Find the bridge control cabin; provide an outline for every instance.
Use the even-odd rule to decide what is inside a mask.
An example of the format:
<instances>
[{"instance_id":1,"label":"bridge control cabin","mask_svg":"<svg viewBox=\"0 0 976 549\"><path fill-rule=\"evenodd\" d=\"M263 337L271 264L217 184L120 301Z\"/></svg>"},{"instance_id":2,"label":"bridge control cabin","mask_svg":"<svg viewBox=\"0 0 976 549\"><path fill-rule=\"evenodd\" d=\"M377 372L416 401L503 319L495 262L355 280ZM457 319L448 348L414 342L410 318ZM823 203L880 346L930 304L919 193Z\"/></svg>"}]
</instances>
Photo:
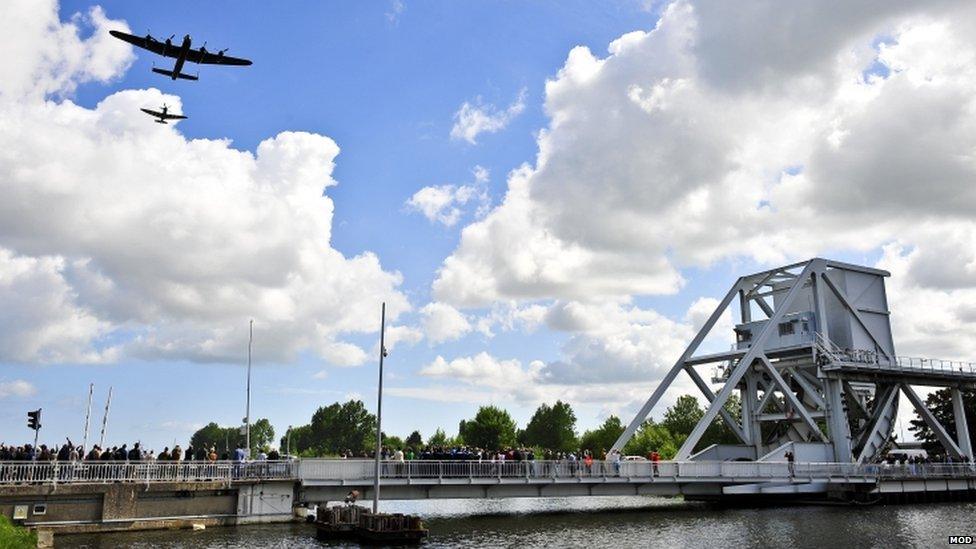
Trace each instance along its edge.
<instances>
[{"instance_id":1,"label":"bridge control cabin","mask_svg":"<svg viewBox=\"0 0 976 549\"><path fill-rule=\"evenodd\" d=\"M764 351L816 346L818 338L838 349L859 350L885 363L895 354L891 331L884 279L890 275L887 271L833 262L826 272L858 312L859 318L851 314L847 305L833 292L825 292L823 296L823 311L819 310L814 284L809 280L804 283L787 308L783 306L792 284L792 280L770 283L768 289L749 294L743 317L749 319L772 310L783 310L783 317L765 340ZM737 349L748 349L769 322L769 318L743 322L735 327Z\"/></svg>"},{"instance_id":2,"label":"bridge control cabin","mask_svg":"<svg viewBox=\"0 0 976 549\"><path fill-rule=\"evenodd\" d=\"M781 460L791 450L798 461L868 463L880 457L893 432L900 398L903 394L937 435L948 453L958 459L973 457L960 389L976 386L976 363L900 357L895 353L885 282L890 273L874 268L818 258L740 277L613 447L622 448L680 373L690 376L710 406L680 450L677 459L700 459ZM955 432L951 434L926 407L912 385L948 387L953 395ZM702 343L725 312L734 309L739 321L734 328L735 342L730 351L700 355ZM715 420L723 421L739 439L741 444L707 448L696 447L706 429ZM723 408L734 392L741 400L740 420ZM696 368L705 365L720 368L709 384Z\"/></svg>"}]
</instances>

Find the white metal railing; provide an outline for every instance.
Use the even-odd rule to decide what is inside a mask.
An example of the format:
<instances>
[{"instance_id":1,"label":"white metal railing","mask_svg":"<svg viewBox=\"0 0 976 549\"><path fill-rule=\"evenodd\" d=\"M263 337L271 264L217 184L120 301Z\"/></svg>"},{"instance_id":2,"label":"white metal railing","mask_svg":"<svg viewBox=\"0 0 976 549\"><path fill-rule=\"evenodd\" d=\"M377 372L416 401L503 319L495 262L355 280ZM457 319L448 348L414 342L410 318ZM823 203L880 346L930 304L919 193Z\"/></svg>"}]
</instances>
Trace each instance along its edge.
<instances>
[{"instance_id":1,"label":"white metal railing","mask_svg":"<svg viewBox=\"0 0 976 549\"><path fill-rule=\"evenodd\" d=\"M593 478L640 482L655 477L677 481L707 480L724 481L800 478L857 478L880 479L929 478L976 478L976 465L959 463L902 464L898 465L837 463L718 461L620 461L488 461L464 460L442 461L409 460L401 462L385 461L381 463L381 479L412 481L459 479L493 481L504 479L545 480ZM344 482L372 481L375 467L373 460L357 459L303 459L290 461L214 462L36 462L8 461L0 462L0 485L60 483L89 484L124 482L140 483L263 480L339 481Z\"/></svg>"},{"instance_id":2,"label":"white metal railing","mask_svg":"<svg viewBox=\"0 0 976 549\"><path fill-rule=\"evenodd\" d=\"M827 362L855 363L859 366L890 370L912 371L928 373L941 373L951 375L976 375L976 362L958 361L939 359L900 356L896 356L893 364L888 358L883 358L875 351L859 349L843 349L817 332L816 337L816 346L817 354L826 358Z\"/></svg>"},{"instance_id":3,"label":"white metal railing","mask_svg":"<svg viewBox=\"0 0 976 549\"><path fill-rule=\"evenodd\" d=\"M0 484L60 483L173 482L297 479L298 461L256 461L244 462L222 461L213 462L199 461L171 462L152 461L124 462L52 461L48 462L14 461L2 461L0 465Z\"/></svg>"},{"instance_id":4,"label":"white metal railing","mask_svg":"<svg viewBox=\"0 0 976 549\"><path fill-rule=\"evenodd\" d=\"M896 364L899 369L906 369L965 374L976 374L976 363L970 362L920 358L900 356L896 358Z\"/></svg>"},{"instance_id":5,"label":"white metal railing","mask_svg":"<svg viewBox=\"0 0 976 549\"><path fill-rule=\"evenodd\" d=\"M643 461L623 461L616 463L608 461L516 461L435 461L409 460L404 462L386 461L381 463L381 479L417 480L444 479L492 480L507 479L545 480L580 478L620 478L624 481L654 477L671 478L677 481L701 479L727 480L746 479L783 479L791 477L824 478L850 477L885 478L929 477L934 478L976 478L976 466L969 464L924 464L895 466L882 464L821 463L796 462L792 465L786 462L708 461L703 462ZM299 466L299 476L302 481L371 481L374 477L374 462L370 460L314 459L302 459Z\"/></svg>"}]
</instances>

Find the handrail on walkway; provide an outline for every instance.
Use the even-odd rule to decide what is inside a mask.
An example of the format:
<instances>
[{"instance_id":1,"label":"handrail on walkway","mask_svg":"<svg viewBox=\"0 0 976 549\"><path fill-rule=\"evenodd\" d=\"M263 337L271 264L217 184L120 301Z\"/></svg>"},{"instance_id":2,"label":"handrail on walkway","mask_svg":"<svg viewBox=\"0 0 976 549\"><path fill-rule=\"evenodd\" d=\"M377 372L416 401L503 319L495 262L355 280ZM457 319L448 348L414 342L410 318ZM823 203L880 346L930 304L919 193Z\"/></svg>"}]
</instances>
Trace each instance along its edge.
<instances>
[{"instance_id":1,"label":"handrail on walkway","mask_svg":"<svg viewBox=\"0 0 976 549\"><path fill-rule=\"evenodd\" d=\"M126 482L151 483L164 482L194 482L215 481L228 482L246 480L296 480L298 476L298 460L236 462L232 461L186 461L176 462L154 461L98 461L0 461L0 485L41 483L64 484L92 484Z\"/></svg>"},{"instance_id":2,"label":"handrail on walkway","mask_svg":"<svg viewBox=\"0 0 976 549\"><path fill-rule=\"evenodd\" d=\"M797 462L713 461L619 461L543 461L481 461L471 460L439 461L407 460L403 461L384 461L381 465L381 479L419 480L430 479L518 479L536 480L580 478L618 478L639 480L654 477L671 478L676 481L700 479L738 481L770 479L803 478L864 478L868 479L909 478L976 478L976 467L972 464L925 464L905 465ZM373 461L354 459L302 459L299 464L299 476L304 481L350 481L373 480Z\"/></svg>"},{"instance_id":3,"label":"handrail on walkway","mask_svg":"<svg viewBox=\"0 0 976 549\"><path fill-rule=\"evenodd\" d=\"M381 479L429 482L433 480L455 479L482 480L520 479L539 481L555 481L559 479L601 479L623 482L644 482L648 479L670 479L675 482L702 480L731 483L790 479L821 479L854 478L863 480L976 478L976 465L967 463L902 464L898 465L814 462L686 461L549 461L406 460L381 462ZM348 482L371 481L374 477L373 461L364 459L302 459L296 460L235 462L231 461L205 462L198 461L168 462L151 461L125 462L52 461L48 462L0 461L0 485L31 484L91 484L129 482L133 483L279 480Z\"/></svg>"},{"instance_id":4,"label":"handrail on walkway","mask_svg":"<svg viewBox=\"0 0 976 549\"><path fill-rule=\"evenodd\" d=\"M886 358L884 359L875 351L859 349L849 349L841 348L818 332L815 339L815 346L819 354L828 358L828 362L850 363L855 364L859 367L918 373L934 373L959 376L967 376L976 375L976 362L902 356L895 356L893 362Z\"/></svg>"}]
</instances>

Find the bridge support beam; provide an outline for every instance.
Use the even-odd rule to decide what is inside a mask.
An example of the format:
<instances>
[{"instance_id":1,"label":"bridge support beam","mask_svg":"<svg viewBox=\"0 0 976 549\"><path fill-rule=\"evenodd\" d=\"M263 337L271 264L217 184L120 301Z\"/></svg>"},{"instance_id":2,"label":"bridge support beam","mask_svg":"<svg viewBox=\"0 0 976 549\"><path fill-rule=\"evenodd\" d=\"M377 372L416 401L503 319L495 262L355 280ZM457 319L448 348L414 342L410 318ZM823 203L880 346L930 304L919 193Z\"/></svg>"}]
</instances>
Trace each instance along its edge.
<instances>
[{"instance_id":1,"label":"bridge support beam","mask_svg":"<svg viewBox=\"0 0 976 549\"><path fill-rule=\"evenodd\" d=\"M973 450L962 395L962 391L957 387L950 388L952 401L957 438L959 448L967 461L973 461Z\"/></svg>"},{"instance_id":2,"label":"bridge support beam","mask_svg":"<svg viewBox=\"0 0 976 549\"><path fill-rule=\"evenodd\" d=\"M842 391L842 381L833 379L824 379L824 386L828 408L828 428L830 432L830 438L833 443L835 461L843 463L852 462L851 436L850 429L844 407L844 397Z\"/></svg>"},{"instance_id":3,"label":"bridge support beam","mask_svg":"<svg viewBox=\"0 0 976 549\"><path fill-rule=\"evenodd\" d=\"M956 458L961 460L963 453L960 448L937 419L927 407L911 386L902 383L901 389L926 423L940 441L944 448Z\"/></svg>"}]
</instances>

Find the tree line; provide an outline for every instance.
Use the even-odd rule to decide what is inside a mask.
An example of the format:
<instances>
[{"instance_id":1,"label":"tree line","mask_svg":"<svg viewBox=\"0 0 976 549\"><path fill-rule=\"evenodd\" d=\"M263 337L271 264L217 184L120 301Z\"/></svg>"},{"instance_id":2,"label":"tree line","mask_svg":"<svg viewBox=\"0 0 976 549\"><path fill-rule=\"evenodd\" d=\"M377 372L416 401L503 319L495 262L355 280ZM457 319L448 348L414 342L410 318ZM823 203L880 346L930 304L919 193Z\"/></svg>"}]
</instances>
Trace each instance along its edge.
<instances>
[{"instance_id":1,"label":"tree line","mask_svg":"<svg viewBox=\"0 0 976 549\"><path fill-rule=\"evenodd\" d=\"M456 435L450 436L440 428L425 439L417 429L404 438L382 434L383 446L390 449L411 449L417 452L426 447L450 448L465 446L493 450L520 447L527 447L564 453L589 450L597 457L610 448L625 428L619 417L611 415L598 427L578 433L576 416L570 404L558 400L552 405L545 403L537 408L524 428L520 428L507 411L495 406L481 406L473 418L460 421ZM279 448L304 457L338 456L348 453L358 456L371 454L375 448L376 419L359 399L317 408L309 423L284 432L279 441ZM623 450L624 455L645 455L656 450L663 459L672 459L705 412L697 398L684 394L669 408L659 422L649 420L641 426ZM232 451L245 441L240 427L222 427L212 422L193 433L190 442L194 448L215 448L219 454ZM956 432L949 389L941 389L929 394L926 405L949 432ZM268 419L260 419L251 425L251 456L267 450L275 442L275 431ZM720 418L707 429L695 451L715 444L738 444L737 438ZM917 414L910 428L932 455L944 452L935 434ZM964 390L963 399L971 437L976 439L976 390ZM734 419L740 420L739 399L733 394L724 407Z\"/></svg>"},{"instance_id":2,"label":"tree line","mask_svg":"<svg viewBox=\"0 0 976 549\"><path fill-rule=\"evenodd\" d=\"M545 402L537 408L524 428L519 427L508 411L493 405L480 407L474 417L460 421L456 435L449 437L443 429L438 429L425 440L417 429L404 438L382 434L383 446L388 449L412 449L415 453L426 447L448 448L466 447L490 450L524 447L567 453L588 450L598 457L610 448L625 428L619 417L611 415L599 427L579 433L577 429L577 417L570 404L557 400L552 406ZM362 401L351 400L321 407L313 414L310 423L292 429L280 439L280 449L290 447L293 454L308 457L333 456L351 454L355 456L371 455L375 448L376 417L367 411ZM668 409L659 423L651 420L644 423L624 449L624 454L645 455L657 450L663 459L671 459L705 413L696 397L684 394ZM721 420L716 420L706 432L698 446L704 448L712 444L732 444L737 442L735 435ZM739 413L738 401L731 399L725 408L736 418Z\"/></svg>"}]
</instances>

